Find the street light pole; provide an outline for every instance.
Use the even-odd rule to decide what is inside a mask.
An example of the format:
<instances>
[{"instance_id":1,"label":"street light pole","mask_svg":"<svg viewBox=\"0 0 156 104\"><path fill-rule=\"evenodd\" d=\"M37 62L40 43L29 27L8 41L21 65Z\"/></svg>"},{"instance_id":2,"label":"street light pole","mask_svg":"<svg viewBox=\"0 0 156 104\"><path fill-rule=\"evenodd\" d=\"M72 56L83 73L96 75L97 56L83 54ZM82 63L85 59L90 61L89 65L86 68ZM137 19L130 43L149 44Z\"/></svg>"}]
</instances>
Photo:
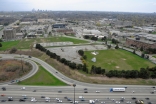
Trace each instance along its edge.
<instances>
[{"instance_id":1,"label":"street light pole","mask_svg":"<svg viewBox=\"0 0 156 104\"><path fill-rule=\"evenodd\" d=\"M73 84L74 90L74 103L72 104L75 104L75 90L76 84Z\"/></svg>"}]
</instances>

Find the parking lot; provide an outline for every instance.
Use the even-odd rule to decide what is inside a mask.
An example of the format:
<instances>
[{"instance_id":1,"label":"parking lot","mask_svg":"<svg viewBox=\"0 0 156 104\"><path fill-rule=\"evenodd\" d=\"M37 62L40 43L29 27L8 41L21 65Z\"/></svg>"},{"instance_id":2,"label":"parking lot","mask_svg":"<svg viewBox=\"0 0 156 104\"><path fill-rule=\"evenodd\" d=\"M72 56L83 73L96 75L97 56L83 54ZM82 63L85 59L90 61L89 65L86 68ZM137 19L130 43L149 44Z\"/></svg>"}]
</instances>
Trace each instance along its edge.
<instances>
[{"instance_id":1,"label":"parking lot","mask_svg":"<svg viewBox=\"0 0 156 104\"><path fill-rule=\"evenodd\" d=\"M80 61L81 56L78 54L78 50L90 51L101 50L105 50L108 48L106 46L102 45L85 45L81 46L74 46L60 47L47 48L48 50L54 53L56 53L56 54L61 56L61 57L73 62L80 64L82 64L81 59Z\"/></svg>"}]
</instances>

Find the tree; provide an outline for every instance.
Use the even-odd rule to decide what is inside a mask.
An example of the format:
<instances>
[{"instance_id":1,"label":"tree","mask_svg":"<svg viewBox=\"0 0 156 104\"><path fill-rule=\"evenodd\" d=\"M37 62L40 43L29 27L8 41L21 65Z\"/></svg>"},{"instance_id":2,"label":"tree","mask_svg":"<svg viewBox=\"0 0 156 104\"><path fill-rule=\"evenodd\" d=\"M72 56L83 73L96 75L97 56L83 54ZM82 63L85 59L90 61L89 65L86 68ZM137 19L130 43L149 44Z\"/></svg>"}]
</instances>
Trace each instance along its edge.
<instances>
[{"instance_id":1,"label":"tree","mask_svg":"<svg viewBox=\"0 0 156 104\"><path fill-rule=\"evenodd\" d=\"M85 39L89 39L89 36L87 35L84 36Z\"/></svg>"},{"instance_id":2,"label":"tree","mask_svg":"<svg viewBox=\"0 0 156 104\"><path fill-rule=\"evenodd\" d=\"M144 58L145 56L144 52L143 54L142 52L141 57Z\"/></svg>"},{"instance_id":3,"label":"tree","mask_svg":"<svg viewBox=\"0 0 156 104\"><path fill-rule=\"evenodd\" d=\"M86 55L85 55L83 55L83 59L85 59L86 61L87 57Z\"/></svg>"},{"instance_id":4,"label":"tree","mask_svg":"<svg viewBox=\"0 0 156 104\"><path fill-rule=\"evenodd\" d=\"M78 51L79 55L83 56L84 55L84 51L82 50L80 50Z\"/></svg>"},{"instance_id":5,"label":"tree","mask_svg":"<svg viewBox=\"0 0 156 104\"><path fill-rule=\"evenodd\" d=\"M142 48L141 46L140 51L143 51L143 47Z\"/></svg>"},{"instance_id":6,"label":"tree","mask_svg":"<svg viewBox=\"0 0 156 104\"><path fill-rule=\"evenodd\" d=\"M116 49L118 49L119 48L118 43L115 48Z\"/></svg>"},{"instance_id":7,"label":"tree","mask_svg":"<svg viewBox=\"0 0 156 104\"><path fill-rule=\"evenodd\" d=\"M107 39L105 35L101 40L104 41Z\"/></svg>"},{"instance_id":8,"label":"tree","mask_svg":"<svg viewBox=\"0 0 156 104\"><path fill-rule=\"evenodd\" d=\"M133 54L135 54L135 50L133 50Z\"/></svg>"},{"instance_id":9,"label":"tree","mask_svg":"<svg viewBox=\"0 0 156 104\"><path fill-rule=\"evenodd\" d=\"M0 47L2 47L2 44L0 42Z\"/></svg>"}]
</instances>

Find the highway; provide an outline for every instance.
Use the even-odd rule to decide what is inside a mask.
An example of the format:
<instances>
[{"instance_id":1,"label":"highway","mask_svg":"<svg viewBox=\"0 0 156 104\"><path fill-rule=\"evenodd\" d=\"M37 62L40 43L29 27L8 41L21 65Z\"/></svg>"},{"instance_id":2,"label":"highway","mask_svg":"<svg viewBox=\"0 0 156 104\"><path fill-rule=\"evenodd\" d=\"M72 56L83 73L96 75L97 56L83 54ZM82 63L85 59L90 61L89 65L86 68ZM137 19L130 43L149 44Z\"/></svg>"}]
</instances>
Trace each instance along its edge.
<instances>
[{"instance_id":1,"label":"highway","mask_svg":"<svg viewBox=\"0 0 156 104\"><path fill-rule=\"evenodd\" d=\"M75 91L75 100L78 101L83 104L88 104L90 99L97 100L95 103L100 103L104 102L107 104L115 104L116 101L120 101L121 104L125 104L129 101L133 104L134 104L135 100L132 100L132 97L136 97L138 99L144 100L145 104L148 104L148 102L152 102L152 104L156 104L156 90L155 86L132 85L111 85L93 84L76 81L65 76L59 72L54 68L45 62L35 57L29 58L25 55L22 55L22 60L30 62L33 66L33 70L30 73L23 77L17 80L23 80L33 75L37 72L38 68L38 67L35 62L39 63L41 65L48 71L56 77L66 83L70 85L68 86L56 86L58 87L52 86L24 86L14 85L10 85L11 83L9 82L0 84L0 88L5 87L6 87L6 91L2 91L2 89L0 89L0 94L3 95L3 94L6 96L0 96L0 100L6 100L6 103L12 103L10 102L16 103L20 103L19 100L22 96L23 95L27 95L27 99L26 99L25 103L31 103L31 97L35 97L36 98L38 103L40 104L45 103L45 99L40 97L43 96L50 97L51 100L50 103L57 103L56 98L57 98L61 99L63 103L65 103L69 104L71 102L66 99L63 98L66 96L73 100L74 94L74 87L71 85L74 83L76 84ZM3 58L8 59L21 59L20 55L12 54L0 54L0 56L3 60ZM112 87L120 88L127 87L125 92L110 92L110 88L114 88ZM11 97L9 96L13 97L14 101L7 101L8 97ZM84 96L85 101L81 101L81 99L77 98L80 96ZM121 102L121 97L125 97L125 98L124 102ZM88 93L84 93L84 88L87 88ZM23 87L27 87L26 88L25 90L20 89ZM97 94L96 91L101 91ZM149 100L146 99L148 96ZM36 90L36 92L32 91ZM150 92L154 92L153 94ZM112 100L114 99L115 101Z\"/></svg>"}]
</instances>

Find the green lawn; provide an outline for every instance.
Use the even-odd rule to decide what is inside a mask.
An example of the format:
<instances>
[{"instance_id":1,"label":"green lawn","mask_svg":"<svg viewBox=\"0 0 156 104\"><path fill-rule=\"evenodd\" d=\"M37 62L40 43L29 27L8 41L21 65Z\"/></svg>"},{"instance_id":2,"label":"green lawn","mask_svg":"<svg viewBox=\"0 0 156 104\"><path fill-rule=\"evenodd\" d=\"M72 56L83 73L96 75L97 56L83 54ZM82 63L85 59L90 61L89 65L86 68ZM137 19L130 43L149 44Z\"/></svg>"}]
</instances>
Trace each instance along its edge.
<instances>
[{"instance_id":1,"label":"green lawn","mask_svg":"<svg viewBox=\"0 0 156 104\"><path fill-rule=\"evenodd\" d=\"M48 42L46 43L51 42L73 42L74 44L85 43L89 43L87 41L75 39L66 37L52 37L48 38L38 38L30 39L26 39L15 41L1 42L2 43L2 47L0 47L0 51L2 51L10 49L13 47L15 47L19 49L30 49L31 45L32 47L34 43L39 43Z\"/></svg>"},{"instance_id":2,"label":"green lawn","mask_svg":"<svg viewBox=\"0 0 156 104\"><path fill-rule=\"evenodd\" d=\"M0 42L2 43L2 47L0 47L0 51L8 50L9 49L13 47L16 47L20 41L19 40L17 41L12 41L4 42Z\"/></svg>"},{"instance_id":3,"label":"green lawn","mask_svg":"<svg viewBox=\"0 0 156 104\"><path fill-rule=\"evenodd\" d=\"M88 41L76 39L67 37L50 37L52 38L47 38L47 41L52 42L73 42L75 44L84 43L88 43Z\"/></svg>"},{"instance_id":4,"label":"green lawn","mask_svg":"<svg viewBox=\"0 0 156 104\"><path fill-rule=\"evenodd\" d=\"M87 64L90 71L92 65L96 65L95 66L103 68L109 70L117 69L120 70L133 70L131 69L139 70L141 68L152 67L156 65L152 63L151 62L136 55L130 52L123 50L119 49L117 50L114 49L110 50L105 50L97 51L95 52L99 52L99 54L95 56L92 54L90 53L94 51L87 51L86 50L85 55L87 55ZM96 57L96 61L95 63L90 60L94 57Z\"/></svg>"},{"instance_id":5,"label":"green lawn","mask_svg":"<svg viewBox=\"0 0 156 104\"><path fill-rule=\"evenodd\" d=\"M20 85L32 85L47 86L63 86L68 85L63 82L59 80L55 77L52 75L41 66L39 66L39 69L37 73L31 77L25 80L18 83Z\"/></svg>"}]
</instances>

